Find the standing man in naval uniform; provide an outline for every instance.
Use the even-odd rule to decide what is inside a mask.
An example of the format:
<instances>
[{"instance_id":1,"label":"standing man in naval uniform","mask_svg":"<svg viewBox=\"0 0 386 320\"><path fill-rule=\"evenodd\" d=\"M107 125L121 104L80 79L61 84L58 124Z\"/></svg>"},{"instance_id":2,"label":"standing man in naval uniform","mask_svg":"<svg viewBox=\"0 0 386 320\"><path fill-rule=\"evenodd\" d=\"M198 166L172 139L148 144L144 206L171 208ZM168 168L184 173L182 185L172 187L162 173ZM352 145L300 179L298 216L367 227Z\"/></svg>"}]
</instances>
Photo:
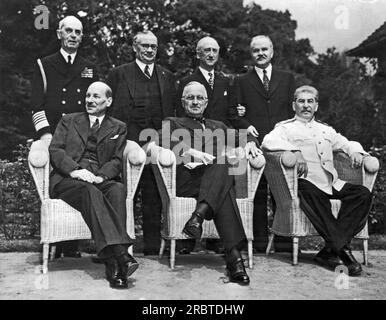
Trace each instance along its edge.
<instances>
[{"instance_id":1,"label":"standing man in naval uniform","mask_svg":"<svg viewBox=\"0 0 386 320\"><path fill-rule=\"evenodd\" d=\"M97 79L96 71L93 64L80 56L77 52L83 36L83 27L81 21L73 16L67 16L59 22L59 27L57 31L57 36L61 43L61 47L59 51L53 54L37 60L32 82L32 94L31 99L32 115L32 119L36 132L37 138L45 141L49 144L57 125L63 114L84 111L85 106L84 104L86 91L89 85ZM76 257L80 256L77 241L57 243L55 257L59 257L63 252L64 256Z\"/></svg>"}]
</instances>

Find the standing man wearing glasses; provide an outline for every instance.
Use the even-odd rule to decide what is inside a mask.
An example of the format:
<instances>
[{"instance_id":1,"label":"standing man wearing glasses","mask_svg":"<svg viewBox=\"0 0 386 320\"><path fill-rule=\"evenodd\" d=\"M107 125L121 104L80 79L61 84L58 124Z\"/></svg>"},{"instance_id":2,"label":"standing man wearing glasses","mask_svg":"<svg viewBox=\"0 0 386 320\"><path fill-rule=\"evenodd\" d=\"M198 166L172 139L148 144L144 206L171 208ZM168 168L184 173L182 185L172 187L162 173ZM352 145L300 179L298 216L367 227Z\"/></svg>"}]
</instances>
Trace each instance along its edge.
<instances>
[{"instance_id":1,"label":"standing man wearing glasses","mask_svg":"<svg viewBox=\"0 0 386 320\"><path fill-rule=\"evenodd\" d=\"M135 141L141 144L147 143L140 140L140 134L142 130L149 128L157 130L161 128L163 118L175 115L174 101L175 97L175 82L172 73L155 63L158 46L157 37L150 31L136 33L133 42L133 49L136 55L136 60L112 69L109 74L107 82L112 89L113 95L112 116L127 123L127 139ZM142 197L143 215L144 255L158 255L160 243L160 218L162 206L151 165L145 165L140 184Z\"/></svg>"},{"instance_id":2,"label":"standing man wearing glasses","mask_svg":"<svg viewBox=\"0 0 386 320\"><path fill-rule=\"evenodd\" d=\"M85 106L84 102L87 89L90 84L97 80L97 74L94 65L89 61L83 58L78 54L78 50L83 37L83 27L81 21L73 16L67 16L59 22L59 27L57 31L57 36L61 43L61 49L57 52L51 55L37 60L32 81L32 93L31 97L32 117L33 124L36 130L36 138L45 141L50 144L52 137L58 123L64 114L84 111ZM78 250L77 240L76 241L66 242L57 243L55 257L59 257L62 255L69 257L80 257Z\"/></svg>"}]
</instances>

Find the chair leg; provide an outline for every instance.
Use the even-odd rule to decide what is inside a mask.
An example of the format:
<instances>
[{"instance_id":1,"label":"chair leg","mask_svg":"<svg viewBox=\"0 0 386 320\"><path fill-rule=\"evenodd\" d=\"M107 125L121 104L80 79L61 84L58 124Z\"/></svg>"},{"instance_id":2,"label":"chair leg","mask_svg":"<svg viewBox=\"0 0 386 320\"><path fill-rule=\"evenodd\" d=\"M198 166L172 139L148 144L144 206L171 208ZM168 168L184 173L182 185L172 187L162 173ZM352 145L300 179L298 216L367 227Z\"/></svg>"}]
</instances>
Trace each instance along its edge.
<instances>
[{"instance_id":1,"label":"chair leg","mask_svg":"<svg viewBox=\"0 0 386 320\"><path fill-rule=\"evenodd\" d=\"M363 241L363 256L364 262L363 262L365 266L368 266L368 241L369 240L365 239Z\"/></svg>"},{"instance_id":2,"label":"chair leg","mask_svg":"<svg viewBox=\"0 0 386 320\"><path fill-rule=\"evenodd\" d=\"M42 259L43 261L42 270L43 274L49 273L48 272L48 267L49 249L49 245L48 243L44 243L43 246L43 255Z\"/></svg>"},{"instance_id":3,"label":"chair leg","mask_svg":"<svg viewBox=\"0 0 386 320\"><path fill-rule=\"evenodd\" d=\"M161 244L159 254L159 259L162 259L164 251L166 244L166 243L165 239L161 237Z\"/></svg>"},{"instance_id":4,"label":"chair leg","mask_svg":"<svg viewBox=\"0 0 386 320\"><path fill-rule=\"evenodd\" d=\"M274 235L275 237L274 233L270 233L269 235L269 239L268 244L266 250L266 255L270 255L269 254L271 250L272 245L274 240Z\"/></svg>"},{"instance_id":5,"label":"chair leg","mask_svg":"<svg viewBox=\"0 0 386 320\"><path fill-rule=\"evenodd\" d=\"M56 247L56 246L52 244L51 247L51 251L49 255L50 257L49 256L50 261L53 261L55 259Z\"/></svg>"},{"instance_id":6,"label":"chair leg","mask_svg":"<svg viewBox=\"0 0 386 320\"><path fill-rule=\"evenodd\" d=\"M253 267L253 247L252 240L248 240L248 251L249 265L249 269L252 269Z\"/></svg>"},{"instance_id":7,"label":"chair leg","mask_svg":"<svg viewBox=\"0 0 386 320\"><path fill-rule=\"evenodd\" d=\"M132 257L133 255L133 245L131 245L130 247L129 245L128 252Z\"/></svg>"},{"instance_id":8,"label":"chair leg","mask_svg":"<svg viewBox=\"0 0 386 320\"><path fill-rule=\"evenodd\" d=\"M293 237L293 264L294 266L298 264L298 254L299 238L297 237Z\"/></svg>"},{"instance_id":9,"label":"chair leg","mask_svg":"<svg viewBox=\"0 0 386 320\"><path fill-rule=\"evenodd\" d=\"M174 269L175 267L175 254L176 244L176 240L174 239L171 240L170 249L170 265L171 269Z\"/></svg>"}]
</instances>

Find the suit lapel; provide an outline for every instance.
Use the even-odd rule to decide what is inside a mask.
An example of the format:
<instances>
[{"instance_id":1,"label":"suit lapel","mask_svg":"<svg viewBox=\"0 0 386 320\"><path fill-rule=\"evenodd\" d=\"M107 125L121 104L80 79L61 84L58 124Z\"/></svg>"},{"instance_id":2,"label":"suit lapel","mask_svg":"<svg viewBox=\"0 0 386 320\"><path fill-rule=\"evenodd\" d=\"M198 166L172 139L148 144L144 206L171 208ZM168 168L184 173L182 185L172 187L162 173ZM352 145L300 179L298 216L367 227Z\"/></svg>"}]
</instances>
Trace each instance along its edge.
<instances>
[{"instance_id":1,"label":"suit lapel","mask_svg":"<svg viewBox=\"0 0 386 320\"><path fill-rule=\"evenodd\" d=\"M128 86L129 92L131 97L134 98L135 88L136 75L135 68L137 67L135 61L133 62L128 64L127 66L127 70L124 71L124 75L126 79L126 82Z\"/></svg>"},{"instance_id":2,"label":"suit lapel","mask_svg":"<svg viewBox=\"0 0 386 320\"><path fill-rule=\"evenodd\" d=\"M154 68L156 72L157 77L160 90L161 104L162 107L164 105L163 100L165 84L165 79L166 75L164 71L157 65L155 63L155 68Z\"/></svg>"},{"instance_id":3,"label":"suit lapel","mask_svg":"<svg viewBox=\"0 0 386 320\"><path fill-rule=\"evenodd\" d=\"M85 145L87 144L88 133L90 125L87 113L82 113L75 121L74 126L75 128L82 140Z\"/></svg>"},{"instance_id":4,"label":"suit lapel","mask_svg":"<svg viewBox=\"0 0 386 320\"><path fill-rule=\"evenodd\" d=\"M267 93L261 81L254 68L253 68L248 72L247 77L247 78L249 81L262 96L266 96L267 94Z\"/></svg>"},{"instance_id":5,"label":"suit lapel","mask_svg":"<svg viewBox=\"0 0 386 320\"><path fill-rule=\"evenodd\" d=\"M56 70L61 74L65 76L67 76L68 70L67 65L63 57L60 52L59 50L53 57L54 58L50 61L53 68Z\"/></svg>"},{"instance_id":6,"label":"suit lapel","mask_svg":"<svg viewBox=\"0 0 386 320\"><path fill-rule=\"evenodd\" d=\"M105 116L104 120L103 120L98 132L97 143L98 144L103 141L108 134L112 132L113 124L109 117L107 116Z\"/></svg>"},{"instance_id":7,"label":"suit lapel","mask_svg":"<svg viewBox=\"0 0 386 320\"><path fill-rule=\"evenodd\" d=\"M212 98L212 105L215 105L217 100L224 94L223 86L223 82L227 80L219 73L215 72L214 82L214 86Z\"/></svg>"},{"instance_id":8,"label":"suit lapel","mask_svg":"<svg viewBox=\"0 0 386 320\"><path fill-rule=\"evenodd\" d=\"M198 81L204 85L206 89L208 97L208 98L212 99L211 98L213 94L213 90L210 88L209 84L206 79L198 67L195 72L198 80Z\"/></svg>"},{"instance_id":9,"label":"suit lapel","mask_svg":"<svg viewBox=\"0 0 386 320\"><path fill-rule=\"evenodd\" d=\"M277 89L280 82L280 75L276 70L275 68L272 68L271 81L270 79L269 88L269 97L271 97L275 91Z\"/></svg>"}]
</instances>

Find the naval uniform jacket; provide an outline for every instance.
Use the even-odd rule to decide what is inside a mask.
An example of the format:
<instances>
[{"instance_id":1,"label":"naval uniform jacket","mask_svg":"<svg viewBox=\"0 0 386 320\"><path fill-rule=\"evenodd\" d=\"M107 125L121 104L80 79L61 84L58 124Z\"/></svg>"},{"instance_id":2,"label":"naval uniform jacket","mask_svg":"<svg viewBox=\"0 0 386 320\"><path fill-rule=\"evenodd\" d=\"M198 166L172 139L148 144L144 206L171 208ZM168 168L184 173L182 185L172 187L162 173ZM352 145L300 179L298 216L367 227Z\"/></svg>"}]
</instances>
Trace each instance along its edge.
<instances>
[{"instance_id":1,"label":"naval uniform jacket","mask_svg":"<svg viewBox=\"0 0 386 320\"><path fill-rule=\"evenodd\" d=\"M38 138L46 133L53 133L63 114L85 111L85 97L88 86L99 79L94 65L89 61L83 58L78 53L75 57L73 64L69 67L59 51L51 55L43 58L41 60L46 76L47 82L46 94L44 91L42 76L40 69L37 63L35 67L32 84L32 89L31 104L34 124Z\"/></svg>"},{"instance_id":2,"label":"naval uniform jacket","mask_svg":"<svg viewBox=\"0 0 386 320\"><path fill-rule=\"evenodd\" d=\"M268 134L265 137L262 144L262 148L269 151L287 150L291 151L300 150L307 164L308 168L308 173L305 179L312 183L320 189L328 194L332 194L332 187L339 191L343 186L345 182L339 179L338 175L333 163L333 151L341 150L350 156L356 152L367 154L359 143L354 141L350 141L345 137L338 133L331 127L323 123L313 120L307 122L299 118L295 117L294 118L278 123L274 129Z\"/></svg>"}]
</instances>

